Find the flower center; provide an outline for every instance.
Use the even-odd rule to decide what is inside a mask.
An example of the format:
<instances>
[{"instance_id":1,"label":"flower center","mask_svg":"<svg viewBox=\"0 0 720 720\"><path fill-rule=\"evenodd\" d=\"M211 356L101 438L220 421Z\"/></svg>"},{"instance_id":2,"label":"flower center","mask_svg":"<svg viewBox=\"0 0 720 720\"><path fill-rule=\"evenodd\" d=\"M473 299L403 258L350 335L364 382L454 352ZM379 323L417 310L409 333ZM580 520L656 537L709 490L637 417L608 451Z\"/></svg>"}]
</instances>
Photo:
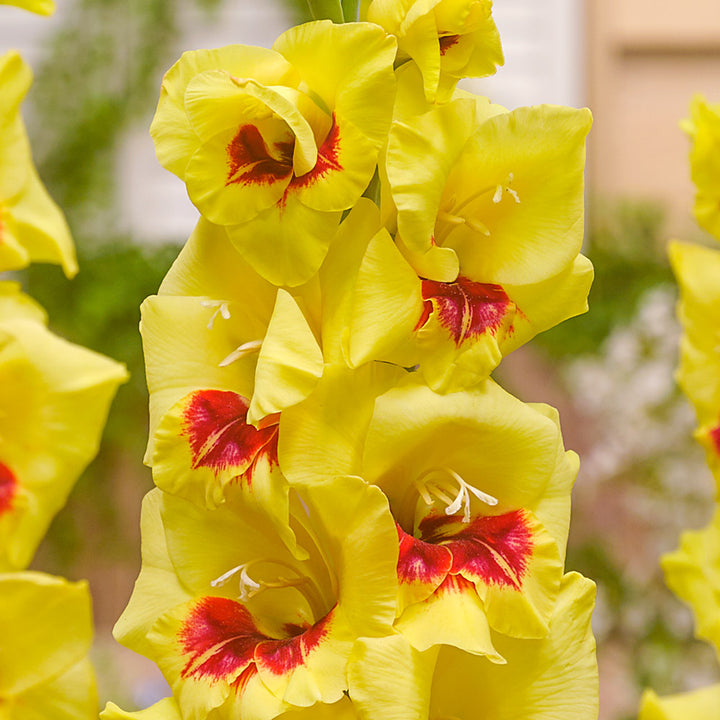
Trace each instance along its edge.
<instances>
[{"instance_id":1,"label":"flower center","mask_svg":"<svg viewBox=\"0 0 720 720\"><path fill-rule=\"evenodd\" d=\"M422 294L424 301L423 311L415 329L417 330L424 326L433 312L437 314L440 324L448 330L456 346L460 347L466 340L476 339L487 332L494 334L499 330L508 315L514 311L514 305L500 285L474 282L460 274L454 282L446 283L422 278ZM507 331L513 330L511 325Z\"/></svg>"},{"instance_id":2,"label":"flower center","mask_svg":"<svg viewBox=\"0 0 720 720\"><path fill-rule=\"evenodd\" d=\"M431 506L438 500L446 505L445 515L454 515L463 509L463 522L468 523L471 518L470 507L471 495L490 506L498 505L498 499L480 490L467 482L455 471L446 467L439 467L426 470L415 479L414 484L426 505Z\"/></svg>"},{"instance_id":3,"label":"flower center","mask_svg":"<svg viewBox=\"0 0 720 720\"><path fill-rule=\"evenodd\" d=\"M441 225L436 230L435 236L437 241L441 243L454 228L464 224L471 230L486 237L491 235L489 228L476 217L468 217L466 213L461 212L469 205L476 200L493 192L492 199L493 204L499 204L506 194L510 195L517 204L521 202L519 195L511 186L514 179L513 173L509 173L505 182L499 184L486 186L471 194L457 204L454 195L449 204L449 210L439 210L437 220Z\"/></svg>"},{"instance_id":4,"label":"flower center","mask_svg":"<svg viewBox=\"0 0 720 720\"><path fill-rule=\"evenodd\" d=\"M247 124L240 127L236 135L227 146L228 170L226 185L236 184L243 185L255 184L260 185L270 184L292 175L294 139L273 142L269 148L260 130L253 124ZM276 120L276 124L282 123Z\"/></svg>"},{"instance_id":5,"label":"flower center","mask_svg":"<svg viewBox=\"0 0 720 720\"><path fill-rule=\"evenodd\" d=\"M311 576L305 574L292 565L284 561L258 558L232 568L209 583L214 588L224 586L237 575L239 582L239 590L238 599L244 603L263 592L272 589L293 588L300 592L307 602L315 619L322 618L327 612L327 604L320 589ZM253 578L250 574L250 570L258 570ZM259 566L264 566L264 571L259 570ZM261 576L273 575L271 578ZM272 566L269 573L268 566Z\"/></svg>"}]
</instances>

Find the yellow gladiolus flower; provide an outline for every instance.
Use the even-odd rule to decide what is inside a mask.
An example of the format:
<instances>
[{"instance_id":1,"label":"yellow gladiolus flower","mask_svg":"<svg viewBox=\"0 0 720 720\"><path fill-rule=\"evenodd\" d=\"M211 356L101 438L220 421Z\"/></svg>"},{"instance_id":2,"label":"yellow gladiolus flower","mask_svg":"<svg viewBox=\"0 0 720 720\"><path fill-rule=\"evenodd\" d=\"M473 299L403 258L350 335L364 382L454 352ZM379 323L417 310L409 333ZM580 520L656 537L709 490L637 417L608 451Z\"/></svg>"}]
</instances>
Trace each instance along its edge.
<instances>
[{"instance_id":1,"label":"yellow gladiolus flower","mask_svg":"<svg viewBox=\"0 0 720 720\"><path fill-rule=\"evenodd\" d=\"M425 96L429 102L447 100L459 80L466 77L483 77L493 74L504 61L499 34L492 18L492 0L372 0L367 12L367 19L380 25L398 38L398 62L412 58L422 73Z\"/></svg>"},{"instance_id":2,"label":"yellow gladiolus flower","mask_svg":"<svg viewBox=\"0 0 720 720\"><path fill-rule=\"evenodd\" d=\"M680 300L678 312L684 331L680 346L680 363L677 373L677 381L695 409L700 427L695 436L705 448L709 465L720 489L720 369L717 362L717 348L720 344L720 287L717 280L720 275L720 252L702 246L677 242L672 242L669 248L670 261L680 288Z\"/></svg>"},{"instance_id":3,"label":"yellow gladiolus flower","mask_svg":"<svg viewBox=\"0 0 720 720\"><path fill-rule=\"evenodd\" d=\"M26 567L53 517L63 505L76 479L95 454L109 406L117 387L127 377L124 367L109 359L60 339L45 328L42 312L22 295L14 285L0 284L0 569L17 569Z\"/></svg>"},{"instance_id":4,"label":"yellow gladiolus flower","mask_svg":"<svg viewBox=\"0 0 720 720\"><path fill-rule=\"evenodd\" d=\"M150 440L146 460L152 465L155 482L163 489L212 507L224 502L226 492L243 479L248 483L277 484L271 476L277 467L277 439L279 412L307 397L323 374L323 356L314 335L294 297L263 280L224 239L224 229L202 220L162 284L159 296L148 298L142 306L142 330L150 395ZM217 268L219 272L207 273L208 268Z\"/></svg>"},{"instance_id":5,"label":"yellow gladiolus flower","mask_svg":"<svg viewBox=\"0 0 720 720\"><path fill-rule=\"evenodd\" d=\"M62 579L35 572L0 573L0 716L5 720L91 720L97 716L97 699L93 670L86 658L92 639L91 605L87 582L71 583Z\"/></svg>"},{"instance_id":6,"label":"yellow gladiolus flower","mask_svg":"<svg viewBox=\"0 0 720 720\"><path fill-rule=\"evenodd\" d=\"M295 707L340 702L347 687L346 664L356 637L378 637L392 632L396 590L395 529L383 493L358 478L346 477L324 486L301 491L290 499L290 529L297 541L293 553L281 536L286 534L262 507L236 501L208 511L177 497L154 491L147 496L142 510L143 566L130 602L114 631L120 642L154 660L164 671L184 718L203 718L213 709L219 718L242 717L248 720L269 720Z\"/></svg>"},{"instance_id":7,"label":"yellow gladiolus flower","mask_svg":"<svg viewBox=\"0 0 720 720\"><path fill-rule=\"evenodd\" d=\"M499 284L479 282L466 275L462 265L445 281L429 279L422 274L443 276L442 264L448 257L436 246L423 257L413 256L399 239L395 242L383 228L370 240L355 283L346 337L346 356L351 366L357 367L370 360L383 360L407 367L417 365L429 386L438 392L474 385L489 375L503 357L532 338L536 334L587 310L587 296L594 276L590 260L581 255L567 268L554 277L526 285Z\"/></svg>"},{"instance_id":8,"label":"yellow gladiolus flower","mask_svg":"<svg viewBox=\"0 0 720 720\"><path fill-rule=\"evenodd\" d=\"M412 66L399 70L398 97L387 148L385 168L397 214L398 235L413 256L422 256L440 247L447 256L440 264L414 261L421 276L434 281L453 282L459 273L475 282L505 285L526 285L541 282L568 270L580 252L583 236L585 139L591 124L590 111L546 105L508 111L481 98L461 93L448 105L429 107L418 99L420 78Z\"/></svg>"},{"instance_id":9,"label":"yellow gladiolus flower","mask_svg":"<svg viewBox=\"0 0 720 720\"><path fill-rule=\"evenodd\" d=\"M665 697L659 697L651 690L646 690L643 695L639 718L641 720L716 720L720 705L720 683L709 687Z\"/></svg>"},{"instance_id":10,"label":"yellow gladiolus flower","mask_svg":"<svg viewBox=\"0 0 720 720\"><path fill-rule=\"evenodd\" d=\"M399 636L372 640L361 640L354 651L350 671L350 695L361 719L388 718L395 720L475 720L479 717L502 720L596 720L598 712L598 678L594 639L591 632L590 621L595 596L594 584L576 573L569 573L563 579L550 621L548 636L542 640L528 641L499 636L493 637L508 663L503 665L493 664L483 657L474 656L452 647L435 648L421 653L411 647Z\"/></svg>"},{"instance_id":11,"label":"yellow gladiolus flower","mask_svg":"<svg viewBox=\"0 0 720 720\"><path fill-rule=\"evenodd\" d=\"M441 642L502 661L490 639L490 629L515 637L544 638L561 579L569 520L570 492L578 467L576 455L564 452L556 415L546 408L526 406L489 381L475 390L439 396L423 386L408 382L379 397L367 437L362 476L385 491L398 527L399 629L419 651Z\"/></svg>"},{"instance_id":12,"label":"yellow gladiolus flower","mask_svg":"<svg viewBox=\"0 0 720 720\"><path fill-rule=\"evenodd\" d=\"M667 584L679 597L690 605L695 616L697 636L711 642L720 656L720 507L718 507L710 524L701 531L690 531L683 533L679 549L663 557L662 564Z\"/></svg>"},{"instance_id":13,"label":"yellow gladiolus flower","mask_svg":"<svg viewBox=\"0 0 720 720\"><path fill-rule=\"evenodd\" d=\"M720 241L720 103L709 104L701 95L694 97L691 106L691 117L682 124L692 140L690 156L691 176L697 190L695 198L694 213L698 224Z\"/></svg>"},{"instance_id":14,"label":"yellow gladiolus flower","mask_svg":"<svg viewBox=\"0 0 720 720\"><path fill-rule=\"evenodd\" d=\"M3 98L3 105L0 109L0 271L23 268L33 261L49 262L60 264L68 278L77 273L77 265L73 243L63 214L48 194L41 182L32 161L30 148L20 111L20 105L32 82L31 70L16 51L11 51L0 57L0 94Z\"/></svg>"},{"instance_id":15,"label":"yellow gladiolus flower","mask_svg":"<svg viewBox=\"0 0 720 720\"><path fill-rule=\"evenodd\" d=\"M361 23L338 25L322 21L294 27L279 37L271 50L245 46L231 46L215 50L188 52L165 76L159 105L151 129L160 163L185 181L191 199L205 218L226 228L231 240L258 272L274 284L295 286L304 282L320 267L343 211L352 207L370 182L389 127L395 90L392 67L396 42L375 25Z\"/></svg>"},{"instance_id":16,"label":"yellow gladiolus flower","mask_svg":"<svg viewBox=\"0 0 720 720\"><path fill-rule=\"evenodd\" d=\"M349 428L368 423L376 395L388 388L385 380L403 372L387 365L351 373L342 357L341 339L348 293L342 263L347 263L348 249L364 239L374 203L364 200L346 218L319 277L307 285L285 292L261 278L223 238L223 229L202 219L160 288L160 295L147 299L142 308L142 330L150 395L150 440L146 459L160 488L214 508L228 496L251 487L256 494L262 486L284 492L284 482L278 479L278 440L297 423L313 424L312 409L322 403L325 417L337 409L334 421L343 428L348 450L358 455L357 434ZM336 467L338 474L352 474L358 467ZM280 513L282 504L279 498L272 504Z\"/></svg>"}]
</instances>

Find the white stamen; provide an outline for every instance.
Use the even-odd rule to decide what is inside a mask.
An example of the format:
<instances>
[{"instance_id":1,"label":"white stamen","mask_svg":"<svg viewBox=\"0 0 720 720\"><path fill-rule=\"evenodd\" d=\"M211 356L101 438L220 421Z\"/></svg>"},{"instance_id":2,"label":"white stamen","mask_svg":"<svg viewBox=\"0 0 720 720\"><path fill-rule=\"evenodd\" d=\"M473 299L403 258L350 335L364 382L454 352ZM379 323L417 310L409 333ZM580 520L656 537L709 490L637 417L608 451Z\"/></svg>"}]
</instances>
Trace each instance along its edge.
<instances>
[{"instance_id":1,"label":"white stamen","mask_svg":"<svg viewBox=\"0 0 720 720\"><path fill-rule=\"evenodd\" d=\"M446 504L445 515L455 515L462 507L463 513L463 520L466 524L471 518L470 512L471 494L481 501L491 506L498 505L498 499L482 491L466 482L459 474L447 467L428 469L416 479L414 483L426 505L433 504L433 497ZM445 478L433 481L427 481L423 478L437 473L444 474ZM454 497L449 495L448 491L454 492Z\"/></svg>"},{"instance_id":2,"label":"white stamen","mask_svg":"<svg viewBox=\"0 0 720 720\"><path fill-rule=\"evenodd\" d=\"M251 578L248 574L247 570L251 563L246 563L235 567L210 582L212 587L217 587L225 585L229 580L239 572L240 574L240 586L239 599L244 602L248 600L261 591L262 585Z\"/></svg>"},{"instance_id":3,"label":"white stamen","mask_svg":"<svg viewBox=\"0 0 720 720\"><path fill-rule=\"evenodd\" d=\"M292 565L280 560L273 560L256 558L231 569L210 582L211 587L219 587L224 585L239 573L239 589L238 600L246 602L260 593L268 589L297 588L305 597L310 605L318 612L325 608L318 617L322 617L327 610L320 591L313 581L311 577L305 575ZM279 575L275 580L263 580L257 581L249 576L248 571L253 567L260 564L267 564L282 567L291 572L291 577Z\"/></svg>"},{"instance_id":4,"label":"white stamen","mask_svg":"<svg viewBox=\"0 0 720 720\"><path fill-rule=\"evenodd\" d=\"M513 181L514 177L513 173L509 173L506 184L504 185L497 185L495 191L492 201L496 204L500 203L503 196L503 192L506 192L512 196L516 203L520 204L520 199L518 193L513 189L510 186Z\"/></svg>"},{"instance_id":5,"label":"white stamen","mask_svg":"<svg viewBox=\"0 0 720 720\"><path fill-rule=\"evenodd\" d=\"M250 341L241 345L229 354L219 363L219 367L225 367L231 364L241 358L260 350L263 340L253 340L255 341Z\"/></svg>"},{"instance_id":6,"label":"white stamen","mask_svg":"<svg viewBox=\"0 0 720 720\"><path fill-rule=\"evenodd\" d=\"M212 331L215 320L219 313L223 319L228 320L231 316L227 302L221 301L215 301L205 300L200 302L202 306L208 308L217 308L211 316L206 328Z\"/></svg>"},{"instance_id":7,"label":"white stamen","mask_svg":"<svg viewBox=\"0 0 720 720\"><path fill-rule=\"evenodd\" d=\"M509 187L504 188L508 194L509 193L514 199L517 204L520 204L520 199L518 193L513 189Z\"/></svg>"}]
</instances>

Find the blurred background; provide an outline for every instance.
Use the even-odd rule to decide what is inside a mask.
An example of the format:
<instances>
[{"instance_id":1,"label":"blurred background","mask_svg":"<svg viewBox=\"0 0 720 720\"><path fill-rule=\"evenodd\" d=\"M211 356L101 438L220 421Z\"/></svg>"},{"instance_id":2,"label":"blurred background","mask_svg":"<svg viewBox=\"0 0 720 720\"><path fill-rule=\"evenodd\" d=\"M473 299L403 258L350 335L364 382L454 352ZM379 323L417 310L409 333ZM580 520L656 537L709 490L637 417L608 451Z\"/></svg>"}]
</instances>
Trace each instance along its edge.
<instances>
[{"instance_id":1,"label":"blurred background","mask_svg":"<svg viewBox=\"0 0 720 720\"><path fill-rule=\"evenodd\" d=\"M660 554L675 548L680 530L703 525L711 514L712 482L700 450L692 443L693 414L673 383L679 333L674 313L676 291L664 250L669 237L707 242L690 217L693 194L687 162L688 143L678 127L695 92L720 102L720 8L715 0L496 0L494 13L503 41L507 63L495 77L466 85L508 107L548 102L591 107L596 121L588 145L587 185L588 217L585 250L597 268L590 313L552 330L505 360L496 374L500 383L526 401L545 401L559 408L567 447L579 452L583 463L576 486L568 565L598 581L598 601L594 624L599 645L602 720L635 718L639 694L646 685L665 695L719 681L720 675L712 650L693 639L691 613L664 587L658 564ZM58 13L47 20L7 6L0 7L0 51L17 47L33 67L37 78L24 109L40 174L67 215L78 247L81 273L69 283L55 267L38 266L21 275L28 291L49 309L52 328L68 338L125 362L133 374L114 404L100 455L78 483L66 509L57 517L33 567L91 582L97 626L96 660L102 704L109 698L128 709L145 706L168 691L153 665L116 645L110 629L127 602L139 565L139 512L141 498L153 483L141 461L147 427L147 400L138 327L140 301L155 291L197 218L181 182L157 164L148 132L163 73L184 50L239 42L269 46L284 29L307 18L305 0L58 0Z\"/></svg>"}]
</instances>

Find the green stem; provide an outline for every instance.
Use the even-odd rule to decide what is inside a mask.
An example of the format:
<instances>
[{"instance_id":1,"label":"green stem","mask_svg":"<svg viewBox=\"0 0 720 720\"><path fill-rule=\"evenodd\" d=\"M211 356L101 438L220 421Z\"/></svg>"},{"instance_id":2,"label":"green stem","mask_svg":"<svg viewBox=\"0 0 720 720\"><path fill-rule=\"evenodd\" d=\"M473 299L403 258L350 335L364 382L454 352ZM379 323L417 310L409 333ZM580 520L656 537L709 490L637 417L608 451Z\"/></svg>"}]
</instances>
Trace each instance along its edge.
<instances>
[{"instance_id":1,"label":"green stem","mask_svg":"<svg viewBox=\"0 0 720 720\"><path fill-rule=\"evenodd\" d=\"M329 19L336 23L344 23L343 4L340 0L307 0L310 11L314 19L318 20L323 19Z\"/></svg>"},{"instance_id":2,"label":"green stem","mask_svg":"<svg viewBox=\"0 0 720 720\"><path fill-rule=\"evenodd\" d=\"M359 20L360 4L360 0L341 0L345 22L356 22Z\"/></svg>"}]
</instances>

